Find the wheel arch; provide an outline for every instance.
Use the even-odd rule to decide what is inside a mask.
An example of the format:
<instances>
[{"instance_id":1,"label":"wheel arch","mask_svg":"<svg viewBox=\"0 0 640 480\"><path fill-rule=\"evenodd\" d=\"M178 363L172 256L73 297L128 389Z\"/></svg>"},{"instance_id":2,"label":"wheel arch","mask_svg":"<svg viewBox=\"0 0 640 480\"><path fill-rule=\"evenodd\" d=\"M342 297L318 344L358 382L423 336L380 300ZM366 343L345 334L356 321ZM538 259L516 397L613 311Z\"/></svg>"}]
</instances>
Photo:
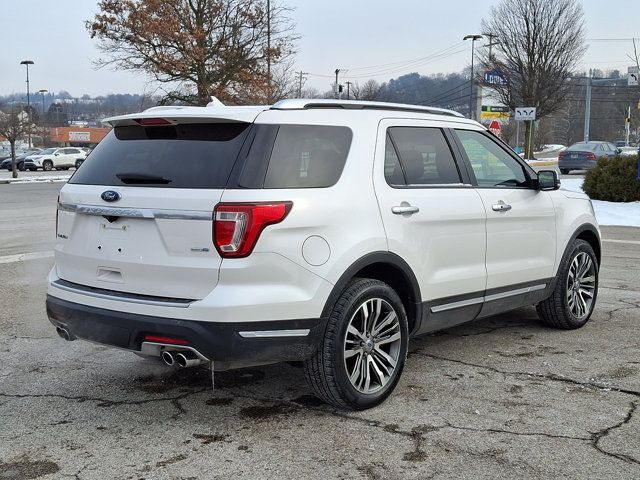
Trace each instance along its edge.
<instances>
[{"instance_id":1,"label":"wheel arch","mask_svg":"<svg viewBox=\"0 0 640 480\"><path fill-rule=\"evenodd\" d=\"M580 226L573 234L567 246L563 255L563 259L567 255L570 245L577 239L583 240L590 244L594 251L598 262L598 267L601 262L601 242L600 235L597 228L593 225L588 223Z\"/></svg>"},{"instance_id":2,"label":"wheel arch","mask_svg":"<svg viewBox=\"0 0 640 480\"><path fill-rule=\"evenodd\" d=\"M410 335L418 330L422 316L422 304L420 288L416 277L412 269L402 258L395 254L387 251L371 252L357 260L343 273L335 284L326 302L322 312L322 318L328 317L337 300L348 284L354 278L372 278L385 282L394 289L402 301L406 311Z\"/></svg>"}]
</instances>

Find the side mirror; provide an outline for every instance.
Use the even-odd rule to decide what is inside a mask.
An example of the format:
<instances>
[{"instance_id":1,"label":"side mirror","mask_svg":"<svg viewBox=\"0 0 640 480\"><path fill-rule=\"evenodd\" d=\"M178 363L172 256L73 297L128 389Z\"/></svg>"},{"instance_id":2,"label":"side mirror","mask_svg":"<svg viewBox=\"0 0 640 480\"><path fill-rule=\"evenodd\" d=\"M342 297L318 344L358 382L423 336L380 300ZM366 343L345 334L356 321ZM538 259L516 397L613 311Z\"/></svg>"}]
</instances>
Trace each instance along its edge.
<instances>
[{"instance_id":1,"label":"side mirror","mask_svg":"<svg viewBox=\"0 0 640 480\"><path fill-rule=\"evenodd\" d=\"M616 154L618 154L618 155L622 153L622 152L621 148L616 148Z\"/></svg>"},{"instance_id":2,"label":"side mirror","mask_svg":"<svg viewBox=\"0 0 640 480\"><path fill-rule=\"evenodd\" d=\"M555 170L540 170L537 175L537 189L543 191L557 190L561 187L561 183Z\"/></svg>"},{"instance_id":3,"label":"side mirror","mask_svg":"<svg viewBox=\"0 0 640 480\"><path fill-rule=\"evenodd\" d=\"M58 153L54 153L54 156L58 156L59 154Z\"/></svg>"}]
</instances>

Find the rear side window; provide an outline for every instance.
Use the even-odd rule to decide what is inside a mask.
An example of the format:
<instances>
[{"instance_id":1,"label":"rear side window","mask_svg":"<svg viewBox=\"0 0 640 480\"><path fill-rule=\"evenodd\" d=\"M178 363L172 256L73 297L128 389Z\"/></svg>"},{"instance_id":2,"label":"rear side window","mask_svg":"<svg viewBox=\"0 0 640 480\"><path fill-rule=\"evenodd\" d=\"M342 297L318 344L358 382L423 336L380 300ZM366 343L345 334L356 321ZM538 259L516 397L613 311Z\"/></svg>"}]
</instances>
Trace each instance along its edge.
<instances>
[{"instance_id":1,"label":"rear side window","mask_svg":"<svg viewBox=\"0 0 640 480\"><path fill-rule=\"evenodd\" d=\"M204 189L213 189L224 188L251 125L238 123L212 123L210 124L187 124L171 126L126 126L116 127L100 143L87 158L80 169L75 172L69 183L112 186L133 186Z\"/></svg>"},{"instance_id":2,"label":"rear side window","mask_svg":"<svg viewBox=\"0 0 640 480\"><path fill-rule=\"evenodd\" d=\"M461 184L461 178L455 161L450 148L441 130L436 128L414 127L393 127L388 129L385 153L385 177L388 183L393 186L415 186L453 184Z\"/></svg>"},{"instance_id":3,"label":"rear side window","mask_svg":"<svg viewBox=\"0 0 640 480\"><path fill-rule=\"evenodd\" d=\"M269 160L264 183L264 188L315 188L332 186L337 182L343 170L352 140L352 133L350 128L335 126L299 125L281 125L277 132Z\"/></svg>"}]
</instances>

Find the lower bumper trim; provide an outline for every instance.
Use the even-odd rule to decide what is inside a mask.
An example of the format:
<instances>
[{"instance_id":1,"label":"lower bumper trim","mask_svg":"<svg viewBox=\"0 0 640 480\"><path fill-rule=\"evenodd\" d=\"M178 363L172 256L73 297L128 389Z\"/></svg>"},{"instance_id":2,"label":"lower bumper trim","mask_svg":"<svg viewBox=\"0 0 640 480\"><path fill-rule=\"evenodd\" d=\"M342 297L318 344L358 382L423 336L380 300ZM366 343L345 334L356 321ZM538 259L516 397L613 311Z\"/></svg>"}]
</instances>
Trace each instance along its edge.
<instances>
[{"instance_id":1,"label":"lower bumper trim","mask_svg":"<svg viewBox=\"0 0 640 480\"><path fill-rule=\"evenodd\" d=\"M55 327L62 327L80 339L140 352L146 335L161 335L184 339L188 342L188 347L197 351L203 357L212 361L235 363L272 363L282 361L300 361L312 356L322 341L327 320L322 318L243 322L212 322L176 319L135 314L98 308L70 302L47 294L46 307L49 320Z\"/></svg>"}]
</instances>

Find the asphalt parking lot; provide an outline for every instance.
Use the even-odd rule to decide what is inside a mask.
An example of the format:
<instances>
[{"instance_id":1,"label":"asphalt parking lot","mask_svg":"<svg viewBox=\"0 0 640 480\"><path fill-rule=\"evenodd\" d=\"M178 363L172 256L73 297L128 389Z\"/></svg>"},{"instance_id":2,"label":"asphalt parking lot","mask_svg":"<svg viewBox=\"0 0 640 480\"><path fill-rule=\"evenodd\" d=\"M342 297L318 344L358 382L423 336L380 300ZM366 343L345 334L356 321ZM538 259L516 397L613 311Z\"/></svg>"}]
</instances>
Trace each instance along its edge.
<instances>
[{"instance_id":1,"label":"asphalt parking lot","mask_svg":"<svg viewBox=\"0 0 640 480\"><path fill-rule=\"evenodd\" d=\"M605 227L599 298L591 323L579 331L551 331L539 323L531 307L413 340L406 368L395 394L379 408L357 413L336 411L311 396L300 367L287 364L216 373L214 380L205 368L176 370L125 352L83 342L66 343L58 337L44 315L45 277L52 264L56 197L62 183L0 185L0 429L0 479L70 478L85 479L227 479L283 479L570 478L640 479L640 229Z\"/></svg>"}]
</instances>

